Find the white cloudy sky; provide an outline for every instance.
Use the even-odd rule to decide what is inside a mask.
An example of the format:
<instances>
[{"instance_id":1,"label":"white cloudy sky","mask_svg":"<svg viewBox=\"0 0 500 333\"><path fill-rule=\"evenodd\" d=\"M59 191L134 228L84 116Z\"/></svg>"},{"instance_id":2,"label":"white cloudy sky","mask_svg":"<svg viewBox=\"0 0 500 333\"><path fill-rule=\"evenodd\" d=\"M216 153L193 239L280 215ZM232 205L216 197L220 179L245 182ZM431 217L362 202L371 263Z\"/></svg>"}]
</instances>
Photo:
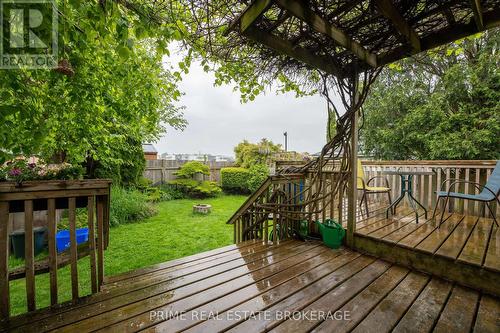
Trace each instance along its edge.
<instances>
[{"instance_id":1,"label":"white cloudy sky","mask_svg":"<svg viewBox=\"0 0 500 333\"><path fill-rule=\"evenodd\" d=\"M203 153L233 155L233 147L244 139L254 142L264 138L268 138L277 143L283 143L283 132L288 131L288 144L289 150L313 153L319 151L325 142L326 107L324 99L320 95L296 99L294 94L278 95L272 91L267 91L265 95L258 96L253 102L241 104L238 93L232 91L232 87L228 86L217 87L213 86L214 79L212 74L204 72L199 64L192 64L189 74L185 76L180 87L185 94L180 102L186 107L184 114L189 124L183 132L169 129L159 142L154 144L160 153ZM164 60L175 64L181 59L175 56Z\"/></svg>"}]
</instances>

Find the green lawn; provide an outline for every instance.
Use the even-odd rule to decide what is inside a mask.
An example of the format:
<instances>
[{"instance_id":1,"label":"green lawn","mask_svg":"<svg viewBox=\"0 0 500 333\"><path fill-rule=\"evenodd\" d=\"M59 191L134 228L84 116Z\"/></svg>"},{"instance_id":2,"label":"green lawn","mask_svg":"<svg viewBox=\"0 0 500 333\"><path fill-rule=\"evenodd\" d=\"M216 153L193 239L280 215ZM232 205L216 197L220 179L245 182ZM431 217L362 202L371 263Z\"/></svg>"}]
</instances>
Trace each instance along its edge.
<instances>
[{"instance_id":1,"label":"green lawn","mask_svg":"<svg viewBox=\"0 0 500 333\"><path fill-rule=\"evenodd\" d=\"M159 214L142 222L121 225L110 230L110 245L105 255L105 275L112 275L138 268L143 267L231 244L233 240L233 227L225 224L227 220L242 203L247 198L243 196L222 196L217 198L202 200L177 200L159 203ZM11 281L11 297L12 315L26 312L25 280ZM48 274L43 274L36 277L36 286L37 308L49 306L49 291ZM59 291L59 301L71 299L70 271L68 266L58 271ZM90 293L89 259L85 258L79 261L79 276L80 294L84 295ZM212 205L212 213L208 215L192 214L192 204L204 202ZM21 262L16 260L16 265Z\"/></svg>"}]
</instances>

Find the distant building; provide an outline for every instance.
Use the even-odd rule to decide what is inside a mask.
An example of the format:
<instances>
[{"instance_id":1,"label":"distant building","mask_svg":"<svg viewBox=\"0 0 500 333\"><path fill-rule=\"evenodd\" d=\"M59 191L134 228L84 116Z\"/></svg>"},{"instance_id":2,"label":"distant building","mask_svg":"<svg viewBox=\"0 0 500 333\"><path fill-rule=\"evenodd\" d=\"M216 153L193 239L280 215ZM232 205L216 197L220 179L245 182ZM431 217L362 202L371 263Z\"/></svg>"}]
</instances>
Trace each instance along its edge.
<instances>
[{"instance_id":1,"label":"distant building","mask_svg":"<svg viewBox=\"0 0 500 333\"><path fill-rule=\"evenodd\" d=\"M159 157L164 160L179 161L188 161L211 162L234 162L234 158L229 156L220 155L204 154L178 154L164 153Z\"/></svg>"},{"instance_id":2,"label":"distant building","mask_svg":"<svg viewBox=\"0 0 500 333\"><path fill-rule=\"evenodd\" d=\"M154 146L152 145L154 144L145 143L147 144L142 144L143 152L144 152L144 156L146 160L157 160L158 158L158 152Z\"/></svg>"}]
</instances>

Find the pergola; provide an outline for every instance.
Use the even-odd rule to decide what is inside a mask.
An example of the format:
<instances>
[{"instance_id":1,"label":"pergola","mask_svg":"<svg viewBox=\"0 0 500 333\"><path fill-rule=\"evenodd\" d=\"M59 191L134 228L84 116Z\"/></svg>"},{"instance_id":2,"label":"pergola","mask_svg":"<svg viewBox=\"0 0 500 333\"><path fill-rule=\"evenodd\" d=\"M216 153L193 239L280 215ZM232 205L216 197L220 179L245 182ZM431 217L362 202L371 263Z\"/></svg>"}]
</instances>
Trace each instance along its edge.
<instances>
[{"instance_id":1,"label":"pergola","mask_svg":"<svg viewBox=\"0 0 500 333\"><path fill-rule=\"evenodd\" d=\"M401 59L454 41L500 25L500 0L352 0L254 0L231 25L231 29L237 30L241 35L251 40L264 45L273 50L329 74L342 77L349 75L354 71L376 68Z\"/></svg>"},{"instance_id":2,"label":"pergola","mask_svg":"<svg viewBox=\"0 0 500 333\"><path fill-rule=\"evenodd\" d=\"M331 160L338 160L340 177L335 184L330 186L331 196L338 195L347 185L348 191L348 207L347 244L352 246L357 202L357 183L358 115L370 85L384 65L437 47L500 25L500 1L496 0L288 0L254 0L230 23L228 32L231 36L232 43L247 43L254 46L255 51L261 59L275 59L278 67L301 70L305 68L318 71L338 85L346 112L337 121L337 136L323 148L320 158L308 164L305 168L318 174L311 182L308 200L313 206L326 195L321 175L324 166Z\"/></svg>"}]
</instances>

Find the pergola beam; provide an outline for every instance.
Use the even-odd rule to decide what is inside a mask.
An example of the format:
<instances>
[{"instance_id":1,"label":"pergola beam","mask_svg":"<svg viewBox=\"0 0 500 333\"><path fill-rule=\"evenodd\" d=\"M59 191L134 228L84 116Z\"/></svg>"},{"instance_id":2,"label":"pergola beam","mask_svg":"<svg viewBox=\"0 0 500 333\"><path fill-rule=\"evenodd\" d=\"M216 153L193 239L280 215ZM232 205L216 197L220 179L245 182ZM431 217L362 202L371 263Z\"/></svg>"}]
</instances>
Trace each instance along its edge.
<instances>
[{"instance_id":1,"label":"pergola beam","mask_svg":"<svg viewBox=\"0 0 500 333\"><path fill-rule=\"evenodd\" d=\"M327 57L315 55L311 52L304 48L295 46L290 42L274 35L258 29L253 26L245 31L244 35L255 42L262 44L276 51L306 64L314 68L316 68L326 73L338 76L342 76L338 68L332 64L331 59Z\"/></svg>"},{"instance_id":2,"label":"pergola beam","mask_svg":"<svg viewBox=\"0 0 500 333\"><path fill-rule=\"evenodd\" d=\"M420 52L421 48L421 44L418 35L415 30L411 27L398 10L394 5L391 0L376 0L377 7L383 16L389 19L398 32L405 37L412 47L416 52Z\"/></svg>"},{"instance_id":3,"label":"pergola beam","mask_svg":"<svg viewBox=\"0 0 500 333\"><path fill-rule=\"evenodd\" d=\"M273 0L255 0L246 10L243 14L240 19L240 32L244 32L253 25L256 20L272 5Z\"/></svg>"},{"instance_id":4,"label":"pergola beam","mask_svg":"<svg viewBox=\"0 0 500 333\"><path fill-rule=\"evenodd\" d=\"M484 24L482 10L480 0L469 0L473 12L474 18L474 20L479 31L482 31L484 28Z\"/></svg>"},{"instance_id":5,"label":"pergola beam","mask_svg":"<svg viewBox=\"0 0 500 333\"><path fill-rule=\"evenodd\" d=\"M357 57L373 67L377 67L377 58L375 54L371 53L360 44L352 39L341 30L333 26L320 16L310 9L300 0L276 0L276 4L282 8L287 10L293 15L308 24L312 29L329 37L335 41L339 45L347 49L357 56Z\"/></svg>"},{"instance_id":6,"label":"pergola beam","mask_svg":"<svg viewBox=\"0 0 500 333\"><path fill-rule=\"evenodd\" d=\"M474 21L467 24L458 24L447 28L426 37L421 40L421 51L425 51L450 43L454 41L474 34L478 32ZM392 51L384 55L380 56L378 60L380 65L385 65L396 61L408 56L420 53L403 46ZM500 11L497 10L484 13L483 15L484 23L484 29L489 29L500 26Z\"/></svg>"}]
</instances>

